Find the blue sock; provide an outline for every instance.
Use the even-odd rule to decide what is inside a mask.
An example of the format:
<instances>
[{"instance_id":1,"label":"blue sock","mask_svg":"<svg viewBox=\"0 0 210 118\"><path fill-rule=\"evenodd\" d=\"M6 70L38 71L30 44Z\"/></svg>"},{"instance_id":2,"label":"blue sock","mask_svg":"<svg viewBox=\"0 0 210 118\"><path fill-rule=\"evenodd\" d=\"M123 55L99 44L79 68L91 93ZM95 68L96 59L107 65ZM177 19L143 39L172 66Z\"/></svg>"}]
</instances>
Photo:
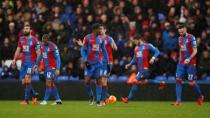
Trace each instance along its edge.
<instances>
[{"instance_id":1,"label":"blue sock","mask_svg":"<svg viewBox=\"0 0 210 118\"><path fill-rule=\"evenodd\" d=\"M56 101L59 100L61 100L56 86L52 88L52 92Z\"/></svg>"},{"instance_id":2,"label":"blue sock","mask_svg":"<svg viewBox=\"0 0 210 118\"><path fill-rule=\"evenodd\" d=\"M102 85L96 85L96 102L100 102L101 101L102 89Z\"/></svg>"},{"instance_id":3,"label":"blue sock","mask_svg":"<svg viewBox=\"0 0 210 118\"><path fill-rule=\"evenodd\" d=\"M178 83L176 83L176 100L177 102L181 102L181 98L182 90L182 84Z\"/></svg>"},{"instance_id":4,"label":"blue sock","mask_svg":"<svg viewBox=\"0 0 210 118\"><path fill-rule=\"evenodd\" d=\"M108 89L107 86L103 86L102 89L102 100L106 101L105 100L107 99L107 96L108 92L107 94Z\"/></svg>"},{"instance_id":5,"label":"blue sock","mask_svg":"<svg viewBox=\"0 0 210 118\"><path fill-rule=\"evenodd\" d=\"M30 84L27 84L25 88L25 96L24 98L27 102L29 100L31 87Z\"/></svg>"},{"instance_id":6,"label":"blue sock","mask_svg":"<svg viewBox=\"0 0 210 118\"><path fill-rule=\"evenodd\" d=\"M52 90L52 88L50 87L46 87L44 99L45 101L49 101L48 100L51 94Z\"/></svg>"},{"instance_id":7,"label":"blue sock","mask_svg":"<svg viewBox=\"0 0 210 118\"><path fill-rule=\"evenodd\" d=\"M94 96L93 93L91 86L91 84L87 84L86 86L86 90L89 98L93 97Z\"/></svg>"},{"instance_id":8,"label":"blue sock","mask_svg":"<svg viewBox=\"0 0 210 118\"><path fill-rule=\"evenodd\" d=\"M128 96L128 99L131 100L135 95L138 89L138 85L134 85L136 84L132 85L130 92Z\"/></svg>"},{"instance_id":9,"label":"blue sock","mask_svg":"<svg viewBox=\"0 0 210 118\"><path fill-rule=\"evenodd\" d=\"M36 97L36 92L32 86L32 83L31 86L31 93L32 97Z\"/></svg>"},{"instance_id":10,"label":"blue sock","mask_svg":"<svg viewBox=\"0 0 210 118\"><path fill-rule=\"evenodd\" d=\"M197 81L194 86L194 89L197 97L200 98L202 96L200 88L198 84L197 85Z\"/></svg>"}]
</instances>

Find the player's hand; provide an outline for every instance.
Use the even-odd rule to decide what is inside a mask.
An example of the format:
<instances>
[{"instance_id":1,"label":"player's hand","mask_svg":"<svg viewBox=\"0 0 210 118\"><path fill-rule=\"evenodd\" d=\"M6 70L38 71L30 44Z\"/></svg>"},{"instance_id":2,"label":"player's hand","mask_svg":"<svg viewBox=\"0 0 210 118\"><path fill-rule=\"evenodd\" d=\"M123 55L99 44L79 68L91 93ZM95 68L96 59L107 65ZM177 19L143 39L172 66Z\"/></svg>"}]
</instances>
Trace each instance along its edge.
<instances>
[{"instance_id":1,"label":"player's hand","mask_svg":"<svg viewBox=\"0 0 210 118\"><path fill-rule=\"evenodd\" d=\"M89 63L90 62L85 62L86 68L90 69L89 68L91 67Z\"/></svg>"},{"instance_id":2,"label":"player's hand","mask_svg":"<svg viewBox=\"0 0 210 118\"><path fill-rule=\"evenodd\" d=\"M76 40L76 43L80 46L84 45L83 44L82 40L81 39L77 39L79 40Z\"/></svg>"},{"instance_id":3,"label":"player's hand","mask_svg":"<svg viewBox=\"0 0 210 118\"><path fill-rule=\"evenodd\" d=\"M190 60L191 59L185 59L184 64L189 64Z\"/></svg>"},{"instance_id":4,"label":"player's hand","mask_svg":"<svg viewBox=\"0 0 210 118\"><path fill-rule=\"evenodd\" d=\"M155 62L155 58L153 57L152 57L149 62L151 64L153 64Z\"/></svg>"},{"instance_id":5,"label":"player's hand","mask_svg":"<svg viewBox=\"0 0 210 118\"><path fill-rule=\"evenodd\" d=\"M16 65L16 61L17 60L13 59L11 64L14 65Z\"/></svg>"},{"instance_id":6,"label":"player's hand","mask_svg":"<svg viewBox=\"0 0 210 118\"><path fill-rule=\"evenodd\" d=\"M38 65L34 65L33 70L34 70L38 69Z\"/></svg>"},{"instance_id":7,"label":"player's hand","mask_svg":"<svg viewBox=\"0 0 210 118\"><path fill-rule=\"evenodd\" d=\"M127 64L125 65L125 69L127 69L131 66L128 64Z\"/></svg>"},{"instance_id":8,"label":"player's hand","mask_svg":"<svg viewBox=\"0 0 210 118\"><path fill-rule=\"evenodd\" d=\"M57 69L55 73L57 77L58 76L60 75L60 71L58 70Z\"/></svg>"}]
</instances>

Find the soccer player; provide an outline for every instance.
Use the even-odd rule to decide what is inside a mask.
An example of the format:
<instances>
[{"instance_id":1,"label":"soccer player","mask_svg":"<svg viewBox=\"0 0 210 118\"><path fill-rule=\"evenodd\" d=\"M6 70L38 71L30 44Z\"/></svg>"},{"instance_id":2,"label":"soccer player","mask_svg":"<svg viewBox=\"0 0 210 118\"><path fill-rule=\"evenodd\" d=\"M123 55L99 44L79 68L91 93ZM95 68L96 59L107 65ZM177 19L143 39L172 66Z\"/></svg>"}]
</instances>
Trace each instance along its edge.
<instances>
[{"instance_id":1,"label":"soccer player","mask_svg":"<svg viewBox=\"0 0 210 118\"><path fill-rule=\"evenodd\" d=\"M52 93L55 99L55 101L52 105L62 104L57 88L54 81L56 78L60 73L60 66L61 64L59 51L57 47L53 42L49 41L50 39L48 34L44 34L42 37L42 40L43 44L41 46L41 52L40 56L39 56L35 66L34 65L34 69L38 68L38 66L43 58L44 64L44 75L46 79L46 89L44 99L40 104L43 105L47 105L47 102L51 94Z\"/></svg>"},{"instance_id":2,"label":"soccer player","mask_svg":"<svg viewBox=\"0 0 210 118\"><path fill-rule=\"evenodd\" d=\"M25 24L27 25L24 25L24 29L23 30L24 36L20 37L16 51L14 55L14 58L12 64L15 64L18 57L21 52L22 54L21 62L22 61L20 72L20 79L22 79L22 84L25 85L25 97L23 101L20 103L24 105L29 104L29 99L32 93L32 104L36 104L37 98L37 94L34 90L32 86L31 81L32 69L37 59L37 55L38 57L40 54L40 45L39 41L35 37L31 35L31 28L29 24Z\"/></svg>"},{"instance_id":3,"label":"soccer player","mask_svg":"<svg viewBox=\"0 0 210 118\"><path fill-rule=\"evenodd\" d=\"M188 79L189 81L189 85L193 87L197 96L198 99L197 102L198 105L201 105L204 99L204 97L201 93L200 87L199 86L195 80L196 72L196 61L197 47L195 37L191 34L187 33L187 29L184 23L179 23L178 26L178 32L180 36L179 39L179 43L180 49L179 54L179 62L177 66L176 75L176 102L172 105L176 106L180 106L181 104L182 85L184 79Z\"/></svg>"},{"instance_id":4,"label":"soccer player","mask_svg":"<svg viewBox=\"0 0 210 118\"><path fill-rule=\"evenodd\" d=\"M94 101L95 98L91 87L91 82L90 84L91 79L96 79L96 100L97 106L101 106L100 101L101 101L102 87L101 72L102 72L101 68L102 64L100 54L103 49L105 52L104 45L102 48L102 41L101 39L97 37L99 33L99 30L100 24L95 23L92 27L92 33L85 36L83 41L83 45L81 49L81 55L86 65L85 72L84 71L85 79L84 81L89 99L89 105L93 105Z\"/></svg>"},{"instance_id":5,"label":"soccer player","mask_svg":"<svg viewBox=\"0 0 210 118\"><path fill-rule=\"evenodd\" d=\"M103 53L102 56L102 65L103 63L102 70L103 70L102 75L102 101L103 103L101 104L105 105L107 96L108 94L107 80L111 72L112 68L113 60L112 49L117 50L117 47L112 37L111 37L107 35L106 34L106 27L103 25L102 25L98 28L100 28L100 33L99 37L103 40L103 45L105 45L106 51L108 55L108 58L103 57Z\"/></svg>"},{"instance_id":6,"label":"soccer player","mask_svg":"<svg viewBox=\"0 0 210 118\"><path fill-rule=\"evenodd\" d=\"M125 66L126 70L127 69L132 65L135 64L138 66L138 71L136 79L139 80L135 83L133 83L133 84L130 91L128 96L124 98L122 98L122 102L127 103L128 103L129 100L133 99L134 96L138 89L138 85L140 85L148 83L148 79L150 75L149 70L149 64L153 64L160 53L158 49L153 46L152 44L146 43L144 42L143 38L139 35L138 34L134 37L136 46L134 50L134 56L130 63ZM149 57L149 53L150 51L154 52L154 54L152 58L148 61Z\"/></svg>"}]
</instances>

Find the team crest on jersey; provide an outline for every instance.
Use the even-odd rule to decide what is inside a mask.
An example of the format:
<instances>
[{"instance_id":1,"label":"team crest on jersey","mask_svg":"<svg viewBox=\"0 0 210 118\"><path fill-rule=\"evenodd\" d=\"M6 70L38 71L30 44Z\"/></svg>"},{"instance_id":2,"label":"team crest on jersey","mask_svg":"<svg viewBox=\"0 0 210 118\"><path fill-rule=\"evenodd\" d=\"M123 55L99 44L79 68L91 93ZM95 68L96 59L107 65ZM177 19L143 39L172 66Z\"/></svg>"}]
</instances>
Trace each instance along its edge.
<instances>
[{"instance_id":1,"label":"team crest on jersey","mask_svg":"<svg viewBox=\"0 0 210 118\"><path fill-rule=\"evenodd\" d=\"M47 51L50 52L51 51L49 47Z\"/></svg>"},{"instance_id":2,"label":"team crest on jersey","mask_svg":"<svg viewBox=\"0 0 210 118\"><path fill-rule=\"evenodd\" d=\"M139 51L136 53L136 57L142 57L142 53L143 52Z\"/></svg>"},{"instance_id":3,"label":"team crest on jersey","mask_svg":"<svg viewBox=\"0 0 210 118\"><path fill-rule=\"evenodd\" d=\"M43 52L42 54L43 58L47 58L47 53Z\"/></svg>"},{"instance_id":4,"label":"team crest on jersey","mask_svg":"<svg viewBox=\"0 0 210 118\"><path fill-rule=\"evenodd\" d=\"M23 52L29 52L29 46L27 45L23 45Z\"/></svg>"},{"instance_id":5,"label":"team crest on jersey","mask_svg":"<svg viewBox=\"0 0 210 118\"><path fill-rule=\"evenodd\" d=\"M92 49L92 50L97 51L99 51L99 45L95 44L93 44Z\"/></svg>"},{"instance_id":6,"label":"team crest on jersey","mask_svg":"<svg viewBox=\"0 0 210 118\"><path fill-rule=\"evenodd\" d=\"M182 51L186 51L188 49L184 46L182 44L180 48L181 50Z\"/></svg>"}]
</instances>

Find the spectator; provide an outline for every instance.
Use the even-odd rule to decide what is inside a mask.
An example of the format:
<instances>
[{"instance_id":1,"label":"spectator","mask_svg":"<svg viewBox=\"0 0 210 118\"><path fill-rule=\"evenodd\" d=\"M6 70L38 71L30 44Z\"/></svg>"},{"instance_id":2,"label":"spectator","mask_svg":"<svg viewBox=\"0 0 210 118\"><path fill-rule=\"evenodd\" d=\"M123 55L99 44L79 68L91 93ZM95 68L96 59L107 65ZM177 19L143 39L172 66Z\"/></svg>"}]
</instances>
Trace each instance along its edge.
<instances>
[{"instance_id":1,"label":"spectator","mask_svg":"<svg viewBox=\"0 0 210 118\"><path fill-rule=\"evenodd\" d=\"M203 50L210 52L210 43L209 39L210 35L210 2L208 1L201 2L197 0L186 0L182 1L178 0L161 0L157 1L147 0L122 0L118 1L108 0L84 0L80 1L54 0L37 1L29 0L18 0L14 1L10 0L3 0L0 9L0 61L4 60L11 59L17 44L19 37L23 35L21 31L24 24L29 23L33 26L32 34L38 38L44 33L48 33L56 44L57 43L61 51L62 65L63 68L70 67L71 63L75 70L71 72L82 77L81 73L74 71L78 70L82 72L83 68L82 62L76 62L80 57L79 47L75 44L76 40L82 39L86 34L91 32L91 25L96 22L101 22L107 26L107 33L113 37L117 45L119 50L114 53L115 63L113 72L118 75L125 73L122 66L129 58L124 57L131 57L133 53L132 51L135 45L133 43L132 38L135 33L140 33L145 39L147 41L154 44L163 54L158 63L154 65L156 69L159 67L158 74L174 74L174 64L178 62L176 58L177 52L178 37L175 29L176 23L180 21L187 23L188 31L196 36L198 44L198 60L203 57ZM162 65L166 65L166 68L162 68Z\"/></svg>"},{"instance_id":2,"label":"spectator","mask_svg":"<svg viewBox=\"0 0 210 118\"><path fill-rule=\"evenodd\" d=\"M203 78L210 75L210 67L209 69L210 65L210 58L209 51L205 51L207 50L203 51L202 56L200 60L198 68L200 77Z\"/></svg>"},{"instance_id":3,"label":"spectator","mask_svg":"<svg viewBox=\"0 0 210 118\"><path fill-rule=\"evenodd\" d=\"M8 72L9 78L14 79L18 79L19 77L19 70L17 69L17 65L15 64L11 64L11 65L8 70Z\"/></svg>"}]
</instances>

